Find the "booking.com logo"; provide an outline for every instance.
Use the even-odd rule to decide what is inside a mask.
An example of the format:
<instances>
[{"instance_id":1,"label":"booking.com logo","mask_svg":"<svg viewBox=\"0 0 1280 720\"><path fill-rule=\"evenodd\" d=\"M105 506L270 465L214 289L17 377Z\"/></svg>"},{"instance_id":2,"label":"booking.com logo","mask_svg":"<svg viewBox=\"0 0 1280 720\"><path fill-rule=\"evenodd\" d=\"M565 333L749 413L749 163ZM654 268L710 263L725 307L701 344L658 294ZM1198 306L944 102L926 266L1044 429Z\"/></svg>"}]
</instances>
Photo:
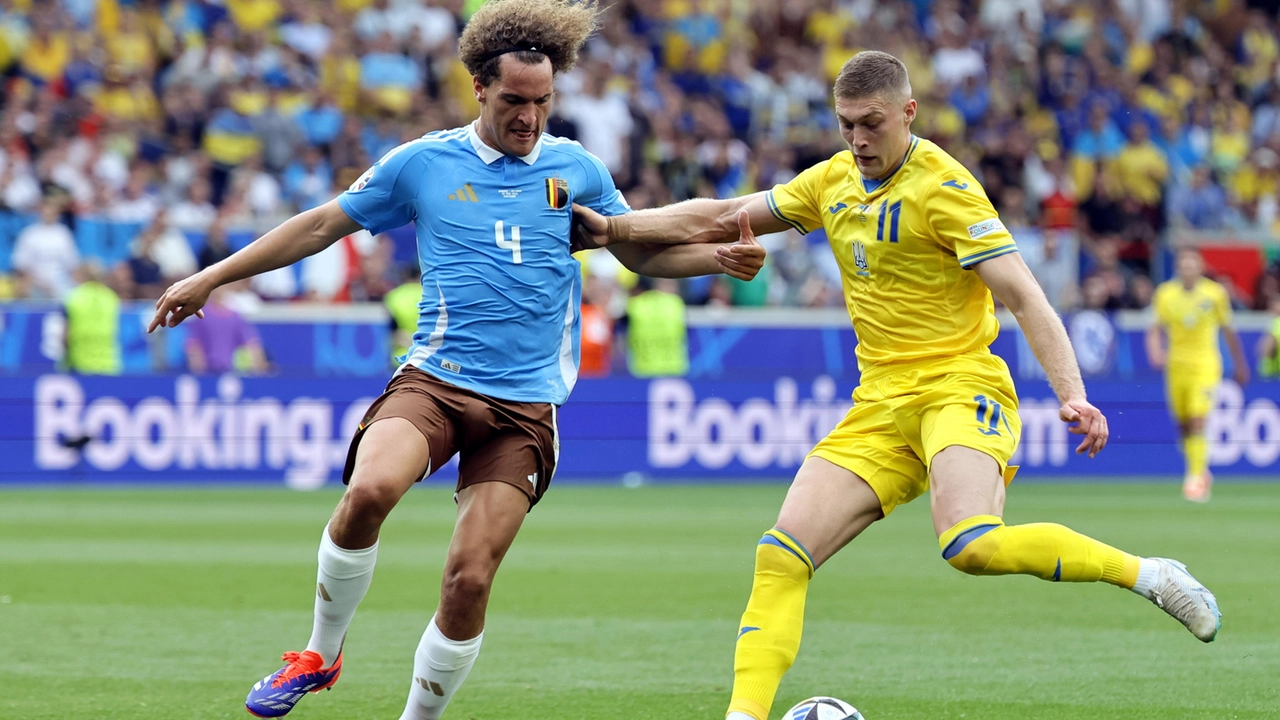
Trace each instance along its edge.
<instances>
[{"instance_id":1,"label":"booking.com logo","mask_svg":"<svg viewBox=\"0 0 1280 720\"><path fill-rule=\"evenodd\" d=\"M98 397L86 403L85 391L76 377L46 374L35 383L35 465L42 470L65 470L77 465L82 455L66 441L92 437L83 450L83 460L93 469L116 472L132 460L142 470L196 469L213 470L284 470L287 485L299 489L319 488L345 461L348 442L373 398L360 398L346 407L335 429L336 408L330 400L300 397L286 403L274 398L243 398L240 378L230 375L218 379L216 396L201 398L199 381L187 375L175 380L173 399L151 395L130 406L115 396Z\"/></svg>"}]
</instances>

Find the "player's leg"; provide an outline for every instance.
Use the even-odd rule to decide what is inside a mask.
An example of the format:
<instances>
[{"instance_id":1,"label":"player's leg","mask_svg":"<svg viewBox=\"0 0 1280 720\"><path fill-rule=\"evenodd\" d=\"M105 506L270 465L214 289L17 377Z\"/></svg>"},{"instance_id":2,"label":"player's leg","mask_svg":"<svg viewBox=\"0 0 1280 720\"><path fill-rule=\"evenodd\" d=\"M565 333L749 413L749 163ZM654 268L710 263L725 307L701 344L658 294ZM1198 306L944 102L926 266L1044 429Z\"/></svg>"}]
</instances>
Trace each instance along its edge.
<instances>
[{"instance_id":1,"label":"player's leg","mask_svg":"<svg viewBox=\"0 0 1280 720\"><path fill-rule=\"evenodd\" d=\"M776 524L758 543L751 596L740 623L734 662L735 677L728 718L732 720L766 720L781 679L795 659L800 644L808 583L815 569L882 515L881 500L867 483L851 471L822 458L810 456L802 466L788 492Z\"/></svg>"},{"instance_id":2,"label":"player's leg","mask_svg":"<svg viewBox=\"0 0 1280 720\"><path fill-rule=\"evenodd\" d=\"M558 434L553 406L543 403L513 403L476 398L467 401L459 434L461 453L458 494L459 512L443 575L440 603L417 648L409 696L401 720L436 720L467 677L481 648L488 598L498 568L527 514L549 487L558 456Z\"/></svg>"},{"instance_id":3,"label":"player's leg","mask_svg":"<svg viewBox=\"0 0 1280 720\"><path fill-rule=\"evenodd\" d=\"M1208 502L1211 494L1212 477L1208 465L1208 444L1205 432L1205 420L1211 410L1221 376L1202 374L1190 376L1186 382L1185 398L1182 409L1181 425L1184 451L1187 465L1183 488L1184 498L1196 502Z\"/></svg>"},{"instance_id":4,"label":"player's leg","mask_svg":"<svg viewBox=\"0 0 1280 720\"><path fill-rule=\"evenodd\" d=\"M285 667L256 684L245 702L250 712L261 717L278 717L287 714L305 694L332 686L341 672L341 650L347 628L370 585L377 556L377 535L383 521L402 496L425 473L430 459L428 442L416 425L401 417L385 417L369 424L359 436L348 488L322 534L319 551L312 634L305 651L285 653Z\"/></svg>"},{"instance_id":5,"label":"player's leg","mask_svg":"<svg viewBox=\"0 0 1280 720\"><path fill-rule=\"evenodd\" d=\"M458 494L458 519L448 553L442 583L440 604L421 640L415 655L413 685L401 720L434 720L439 717L468 674L480 650L488 599L496 572L529 510L530 500L527 494L515 486L504 482L484 482L463 488Z\"/></svg>"},{"instance_id":6,"label":"player's leg","mask_svg":"<svg viewBox=\"0 0 1280 720\"><path fill-rule=\"evenodd\" d=\"M934 454L930 467L931 507L943 557L954 568L973 575L1025 574L1056 582L1105 582L1126 588L1148 598L1188 627L1197 638L1207 642L1213 640L1221 621L1213 595L1195 580L1180 563L1163 559L1139 558L1052 522L1008 526L1001 520L1005 480L999 463L986 451L953 444Z\"/></svg>"},{"instance_id":7,"label":"player's leg","mask_svg":"<svg viewBox=\"0 0 1280 720\"><path fill-rule=\"evenodd\" d=\"M1138 578L1140 562L1138 558L1056 524L1046 523L1006 526L1001 518L1005 489L1003 473L998 462L986 452L953 444L937 453L930 466L931 504L935 529L946 560L957 569L975 575L1030 574L1046 580L1076 582L1105 582L1132 589Z\"/></svg>"}]
</instances>

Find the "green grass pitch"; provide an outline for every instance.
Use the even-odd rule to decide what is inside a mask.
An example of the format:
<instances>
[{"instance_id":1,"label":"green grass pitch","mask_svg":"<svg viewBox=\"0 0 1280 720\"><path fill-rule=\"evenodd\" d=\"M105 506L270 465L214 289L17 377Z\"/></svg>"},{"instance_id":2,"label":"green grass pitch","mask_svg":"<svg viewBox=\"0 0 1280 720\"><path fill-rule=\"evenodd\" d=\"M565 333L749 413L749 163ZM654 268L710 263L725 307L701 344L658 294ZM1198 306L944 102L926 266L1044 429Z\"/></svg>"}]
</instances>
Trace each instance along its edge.
<instances>
[{"instance_id":1,"label":"green grass pitch","mask_svg":"<svg viewBox=\"0 0 1280 720\"><path fill-rule=\"evenodd\" d=\"M1280 484L1219 484L1209 506L1187 505L1172 483L1047 485L1016 483L1006 508L1009 522L1057 521L1140 554L1163 554L1182 559L1219 596L1226 620L1218 642L1205 646L1146 601L1113 587L1056 585L1029 578L973 578L956 573L940 559L924 500L901 509L823 567L812 584L801 656L784 681L773 717L808 694L832 694L856 704L871 720L1005 719L1138 720L1280 718ZM0 719L248 718L241 701L252 683L277 667L279 652L301 648L309 632L316 540L339 494L253 489L0 491ZM755 542L773 520L786 488L781 484L744 486L559 487L532 513L498 576L483 653L446 717L457 720L720 719L727 701L736 623L748 595ZM447 489L415 488L386 525L373 586L349 632L344 675L333 691L307 697L290 718L392 719L398 717L409 684L413 650L436 601L440 569L455 510Z\"/></svg>"}]
</instances>

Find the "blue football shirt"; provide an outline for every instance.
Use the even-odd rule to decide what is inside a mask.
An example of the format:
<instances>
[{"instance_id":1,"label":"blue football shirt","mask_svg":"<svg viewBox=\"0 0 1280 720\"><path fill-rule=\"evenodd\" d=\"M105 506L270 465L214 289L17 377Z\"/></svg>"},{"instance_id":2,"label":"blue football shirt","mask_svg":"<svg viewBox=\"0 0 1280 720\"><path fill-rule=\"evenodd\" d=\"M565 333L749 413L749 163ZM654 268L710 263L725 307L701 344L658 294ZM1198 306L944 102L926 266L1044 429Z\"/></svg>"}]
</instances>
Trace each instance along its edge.
<instances>
[{"instance_id":1,"label":"blue football shirt","mask_svg":"<svg viewBox=\"0 0 1280 720\"><path fill-rule=\"evenodd\" d=\"M630 210L602 162L575 142L543 134L529 156L508 156L482 143L473 126L432 133L391 150L337 199L341 207L355 221L375 235L411 222L415 225L423 289L417 333L404 361L449 383L506 401L564 403L577 380L579 356L581 275L579 263L570 255L571 204L577 202L605 215L618 215Z\"/></svg>"}]
</instances>

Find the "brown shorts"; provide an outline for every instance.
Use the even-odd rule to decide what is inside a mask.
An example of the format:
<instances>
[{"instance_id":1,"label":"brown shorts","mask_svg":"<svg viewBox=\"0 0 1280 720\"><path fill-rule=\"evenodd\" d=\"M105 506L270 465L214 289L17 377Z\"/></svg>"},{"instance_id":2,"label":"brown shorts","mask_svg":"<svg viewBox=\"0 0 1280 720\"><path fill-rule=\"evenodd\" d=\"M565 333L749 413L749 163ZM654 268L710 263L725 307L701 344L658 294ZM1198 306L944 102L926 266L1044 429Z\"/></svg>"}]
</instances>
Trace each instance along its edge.
<instances>
[{"instance_id":1,"label":"brown shorts","mask_svg":"<svg viewBox=\"0 0 1280 720\"><path fill-rule=\"evenodd\" d=\"M531 507L542 497L552 480L559 452L559 441L556 423L556 407L548 403L524 403L499 400L450 384L410 365L392 378L383 394L371 405L351 442L342 481L348 483L354 468L357 449L365 429L378 420L391 417L404 418L414 424L429 444L430 460L423 477L429 476L457 453L461 455L457 490L480 483L496 481L510 484L527 493Z\"/></svg>"}]
</instances>

